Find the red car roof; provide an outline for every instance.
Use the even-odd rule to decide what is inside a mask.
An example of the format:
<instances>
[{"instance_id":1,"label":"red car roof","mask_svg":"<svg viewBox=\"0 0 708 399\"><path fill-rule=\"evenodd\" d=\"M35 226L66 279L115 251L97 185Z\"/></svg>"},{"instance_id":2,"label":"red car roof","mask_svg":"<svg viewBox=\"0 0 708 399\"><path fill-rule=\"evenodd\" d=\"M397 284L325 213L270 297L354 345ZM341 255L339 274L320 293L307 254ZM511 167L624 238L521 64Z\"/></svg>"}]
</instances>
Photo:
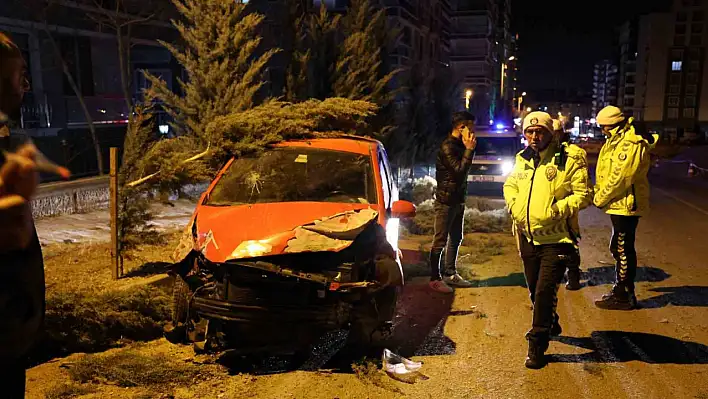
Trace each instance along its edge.
<instances>
[{"instance_id":1,"label":"red car roof","mask_svg":"<svg viewBox=\"0 0 708 399\"><path fill-rule=\"evenodd\" d=\"M376 148L376 146L380 144L377 140L367 137L343 135L342 136L330 138L321 138L301 140L296 140L283 142L276 145L282 147L306 147L339 151L359 154L364 155L369 155L371 150Z\"/></svg>"}]
</instances>

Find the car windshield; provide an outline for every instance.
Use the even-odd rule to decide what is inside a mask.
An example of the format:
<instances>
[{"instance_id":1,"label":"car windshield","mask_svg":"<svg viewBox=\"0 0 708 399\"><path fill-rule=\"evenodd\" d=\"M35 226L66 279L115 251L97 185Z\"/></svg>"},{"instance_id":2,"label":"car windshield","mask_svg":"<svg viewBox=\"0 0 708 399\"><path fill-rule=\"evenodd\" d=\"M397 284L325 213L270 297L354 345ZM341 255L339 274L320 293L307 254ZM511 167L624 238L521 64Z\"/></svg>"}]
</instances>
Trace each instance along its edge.
<instances>
[{"instance_id":1,"label":"car windshield","mask_svg":"<svg viewBox=\"0 0 708 399\"><path fill-rule=\"evenodd\" d=\"M262 203L295 202L326 202L371 204L376 202L376 194L373 171L369 156L337 151L297 147L284 147L266 151L258 156L244 157L235 159L221 177L207 198L206 205L221 206Z\"/></svg>"},{"instance_id":2,"label":"car windshield","mask_svg":"<svg viewBox=\"0 0 708 399\"><path fill-rule=\"evenodd\" d=\"M476 154L483 156L502 156L506 157L511 156L515 156L520 139L509 137L478 137L477 139Z\"/></svg>"}]
</instances>

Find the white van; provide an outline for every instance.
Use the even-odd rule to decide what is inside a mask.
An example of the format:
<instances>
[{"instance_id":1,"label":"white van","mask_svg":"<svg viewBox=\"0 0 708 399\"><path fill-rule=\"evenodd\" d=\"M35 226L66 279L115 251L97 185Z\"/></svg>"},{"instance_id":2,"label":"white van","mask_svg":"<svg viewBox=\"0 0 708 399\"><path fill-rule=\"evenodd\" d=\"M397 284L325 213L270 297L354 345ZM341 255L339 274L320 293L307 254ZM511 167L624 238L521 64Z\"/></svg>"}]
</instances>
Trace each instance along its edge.
<instances>
[{"instance_id":1,"label":"white van","mask_svg":"<svg viewBox=\"0 0 708 399\"><path fill-rule=\"evenodd\" d=\"M503 185L507 176L513 169L516 154L524 148L522 137L511 128L507 131L494 130L484 131L476 131L477 143L475 154L468 177L468 193L477 194L490 192L496 195L501 194Z\"/></svg>"}]
</instances>

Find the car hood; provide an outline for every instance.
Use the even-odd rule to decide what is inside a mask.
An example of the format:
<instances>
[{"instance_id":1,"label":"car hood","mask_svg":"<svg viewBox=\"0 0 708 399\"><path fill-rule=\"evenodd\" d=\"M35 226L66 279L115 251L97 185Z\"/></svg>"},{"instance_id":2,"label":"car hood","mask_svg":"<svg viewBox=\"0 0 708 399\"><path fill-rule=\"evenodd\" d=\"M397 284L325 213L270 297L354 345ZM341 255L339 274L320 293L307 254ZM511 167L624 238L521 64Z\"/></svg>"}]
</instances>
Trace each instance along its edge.
<instances>
[{"instance_id":1,"label":"car hood","mask_svg":"<svg viewBox=\"0 0 708 399\"><path fill-rule=\"evenodd\" d=\"M231 260L303 252L339 251L349 246L364 227L376 221L378 214L370 204L351 204L308 202L289 202L220 207L200 206L195 213L195 217L185 231L183 238L174 255L176 261L183 260L190 251L196 250L202 253L210 261L219 263Z\"/></svg>"}]
</instances>

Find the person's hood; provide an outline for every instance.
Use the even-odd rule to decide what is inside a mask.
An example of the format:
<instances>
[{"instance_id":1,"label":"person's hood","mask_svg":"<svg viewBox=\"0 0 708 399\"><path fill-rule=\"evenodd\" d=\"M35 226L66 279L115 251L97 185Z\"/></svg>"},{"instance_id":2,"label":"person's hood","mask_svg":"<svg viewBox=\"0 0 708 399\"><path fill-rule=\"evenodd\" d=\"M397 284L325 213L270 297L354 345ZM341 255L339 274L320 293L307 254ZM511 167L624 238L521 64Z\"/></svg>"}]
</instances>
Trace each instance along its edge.
<instances>
[{"instance_id":1,"label":"person's hood","mask_svg":"<svg viewBox=\"0 0 708 399\"><path fill-rule=\"evenodd\" d=\"M191 250L198 250L210 261L219 263L231 260L303 252L339 251L349 246L360 232L371 223L376 221L378 214L372 207L376 205L311 202L285 202L221 207L201 206L197 209L194 220L185 233L182 240L189 239L191 243L181 242L174 256L176 261L182 261Z\"/></svg>"}]
</instances>

